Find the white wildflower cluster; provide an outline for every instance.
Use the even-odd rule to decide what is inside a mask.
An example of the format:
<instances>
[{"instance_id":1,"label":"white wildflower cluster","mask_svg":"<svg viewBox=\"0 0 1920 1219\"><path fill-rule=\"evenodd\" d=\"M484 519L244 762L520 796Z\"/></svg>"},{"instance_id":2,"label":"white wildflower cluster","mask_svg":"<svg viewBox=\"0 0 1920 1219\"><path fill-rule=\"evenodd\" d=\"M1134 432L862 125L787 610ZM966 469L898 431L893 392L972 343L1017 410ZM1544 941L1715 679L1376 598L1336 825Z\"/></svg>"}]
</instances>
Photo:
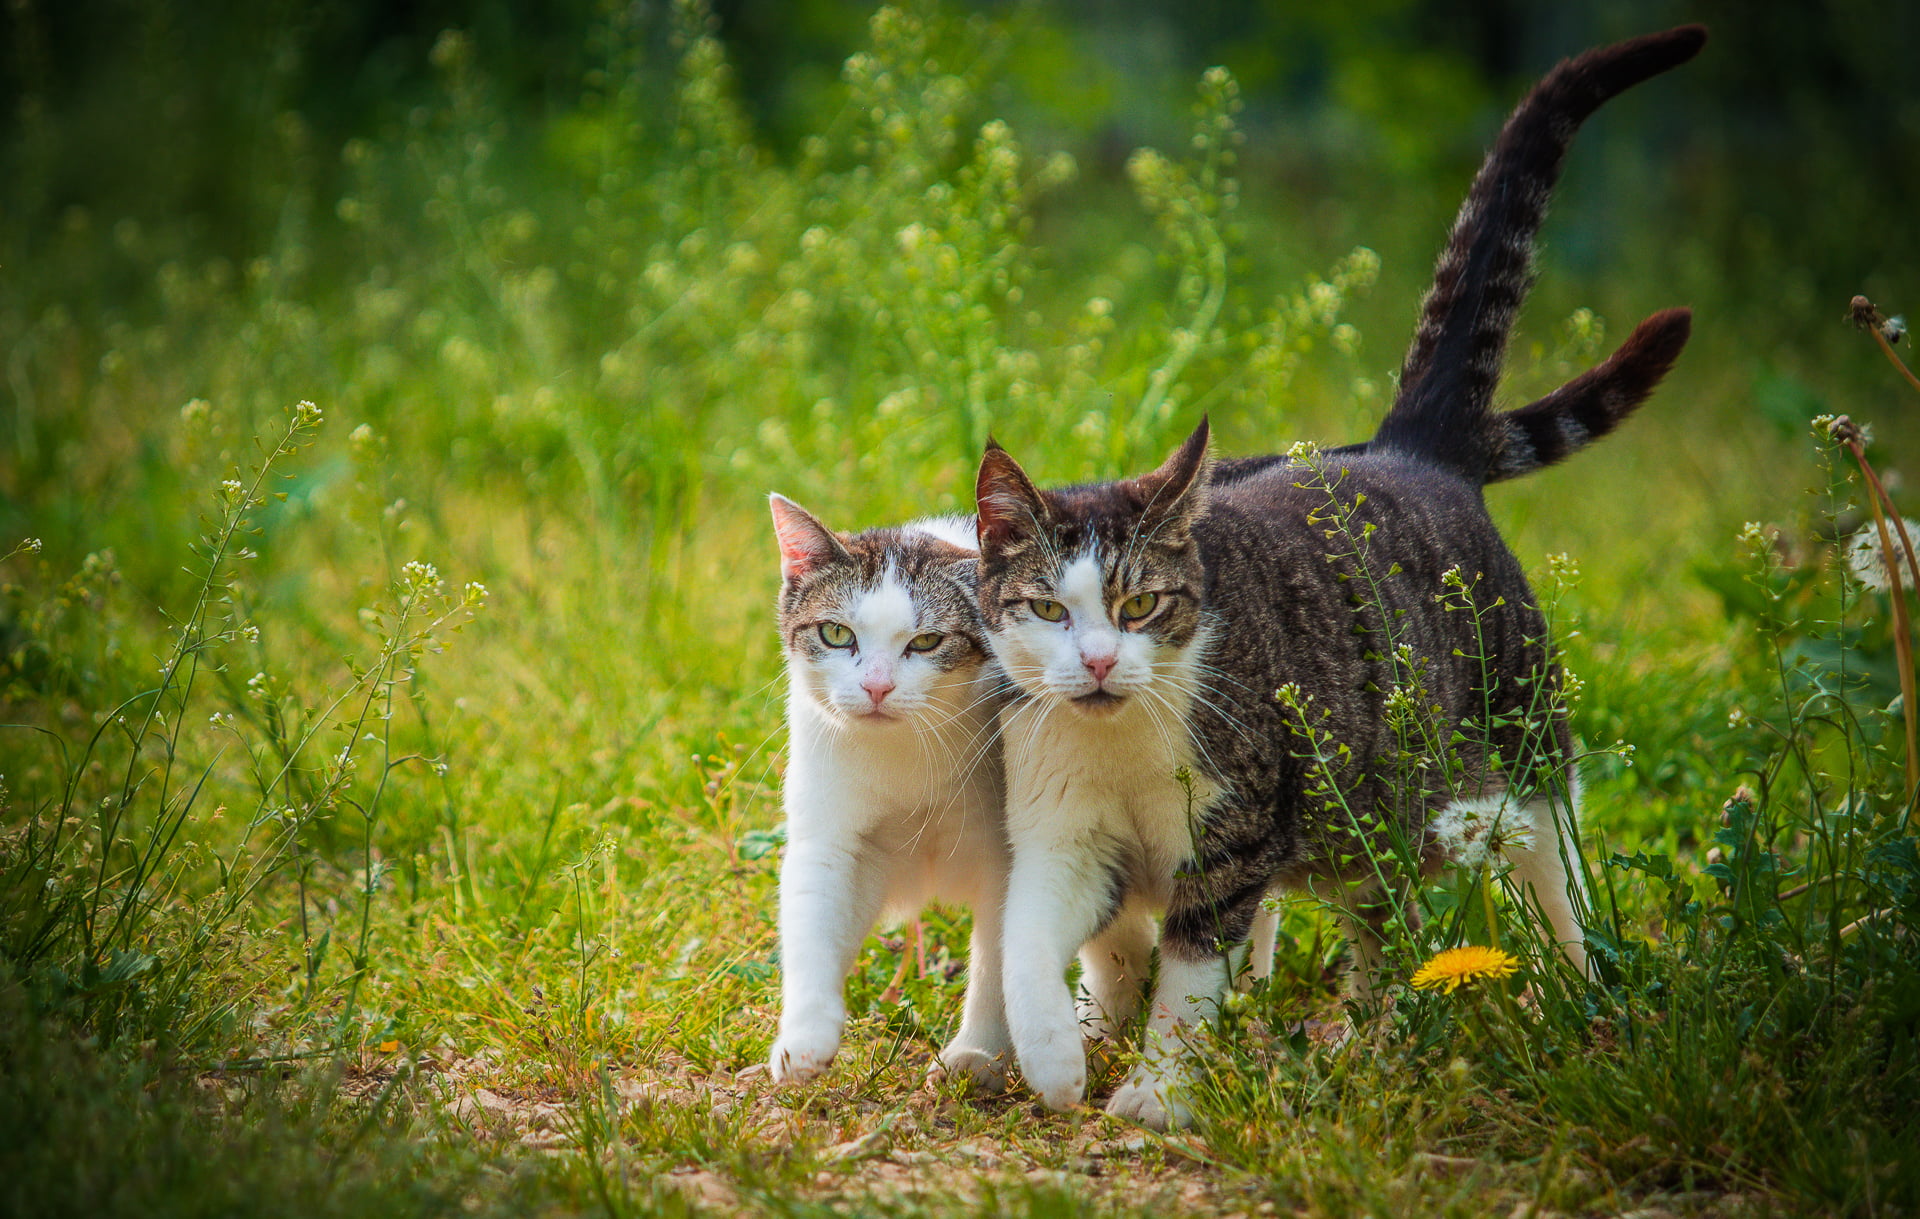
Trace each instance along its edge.
<instances>
[{"instance_id":1,"label":"white wildflower cluster","mask_svg":"<svg viewBox=\"0 0 1920 1219\"><path fill-rule=\"evenodd\" d=\"M413 560L404 565L401 570L401 582L405 591L410 594L418 594L435 590L441 585L440 577L435 565L418 560Z\"/></svg>"},{"instance_id":2,"label":"white wildflower cluster","mask_svg":"<svg viewBox=\"0 0 1920 1219\"><path fill-rule=\"evenodd\" d=\"M1309 461L1318 456L1321 450L1316 442L1309 440L1301 440L1293 443L1286 452L1286 457L1293 461Z\"/></svg>"},{"instance_id":3,"label":"white wildflower cluster","mask_svg":"<svg viewBox=\"0 0 1920 1219\"><path fill-rule=\"evenodd\" d=\"M318 427L323 421L323 411L310 400L302 400L294 407L293 412L296 425L300 427Z\"/></svg>"},{"instance_id":4,"label":"white wildflower cluster","mask_svg":"<svg viewBox=\"0 0 1920 1219\"><path fill-rule=\"evenodd\" d=\"M470 580L463 587L463 605L472 608L479 608L485 604L489 595L488 590L484 584Z\"/></svg>"},{"instance_id":5,"label":"white wildflower cluster","mask_svg":"<svg viewBox=\"0 0 1920 1219\"><path fill-rule=\"evenodd\" d=\"M1847 544L1845 554L1848 569L1863 586L1875 591L1888 591L1891 586L1890 568L1899 569L1903 585L1910 588L1920 586L1910 565L1902 563L1904 553L1898 531L1890 526L1888 532L1897 559L1891 565L1881 542L1879 525L1869 524L1852 535ZM1901 518L1908 538L1920 535L1920 523L1908 518Z\"/></svg>"},{"instance_id":6,"label":"white wildflower cluster","mask_svg":"<svg viewBox=\"0 0 1920 1219\"><path fill-rule=\"evenodd\" d=\"M1570 708L1576 705L1587 683L1570 669L1563 666L1560 671L1560 698L1562 706Z\"/></svg>"}]
</instances>

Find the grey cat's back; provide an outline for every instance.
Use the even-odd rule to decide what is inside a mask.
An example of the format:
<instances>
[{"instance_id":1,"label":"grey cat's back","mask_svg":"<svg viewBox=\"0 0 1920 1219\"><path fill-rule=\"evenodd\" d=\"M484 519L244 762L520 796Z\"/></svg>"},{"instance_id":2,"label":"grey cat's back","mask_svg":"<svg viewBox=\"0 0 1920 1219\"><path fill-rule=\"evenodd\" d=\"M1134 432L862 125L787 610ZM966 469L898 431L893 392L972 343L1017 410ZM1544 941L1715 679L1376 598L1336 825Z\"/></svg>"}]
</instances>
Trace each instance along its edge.
<instances>
[{"instance_id":1,"label":"grey cat's back","mask_svg":"<svg viewBox=\"0 0 1920 1219\"><path fill-rule=\"evenodd\" d=\"M1281 685L1295 685L1307 700L1314 727L1351 751L1357 808L1387 776L1365 770L1397 752L1385 704L1395 689L1422 690L1426 705L1459 710L1489 702L1505 710L1525 700L1525 687L1548 663L1544 623L1519 565L1498 534L1478 487L1451 471L1392 454L1342 453L1266 469L1211 490L1207 512L1192 528L1208 572L1205 595L1213 627L1210 663L1234 678L1216 680L1190 726L1214 770L1262 806L1305 805L1309 749L1300 715L1275 696ZM1512 763L1530 746L1527 733L1495 731L1495 743ZM1457 608L1445 609L1447 572L1457 569L1468 592L1451 594ZM1483 782L1484 757L1467 757L1465 782Z\"/></svg>"}]
</instances>

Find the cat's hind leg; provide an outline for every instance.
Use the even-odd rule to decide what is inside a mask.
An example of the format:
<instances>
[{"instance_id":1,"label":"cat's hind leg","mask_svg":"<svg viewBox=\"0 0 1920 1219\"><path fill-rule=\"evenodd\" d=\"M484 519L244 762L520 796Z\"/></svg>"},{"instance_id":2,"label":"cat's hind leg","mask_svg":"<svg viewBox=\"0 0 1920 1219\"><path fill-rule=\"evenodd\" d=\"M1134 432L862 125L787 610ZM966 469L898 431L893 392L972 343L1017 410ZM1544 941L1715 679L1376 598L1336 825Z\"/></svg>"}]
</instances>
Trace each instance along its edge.
<instances>
[{"instance_id":1,"label":"cat's hind leg","mask_svg":"<svg viewBox=\"0 0 1920 1219\"><path fill-rule=\"evenodd\" d=\"M1254 917L1249 937L1250 955L1247 967L1235 978L1235 989L1244 992L1250 991L1255 983L1271 977L1275 958L1280 910L1272 896L1263 899Z\"/></svg>"},{"instance_id":2,"label":"cat's hind leg","mask_svg":"<svg viewBox=\"0 0 1920 1219\"><path fill-rule=\"evenodd\" d=\"M1184 1093L1187 1082L1188 1036L1218 1015L1220 1004L1246 965L1250 949L1245 936L1257 917L1264 888L1235 896L1229 904L1200 906L1170 912L1162 930L1159 967L1149 1013L1142 1062L1107 1102L1107 1112L1162 1131L1187 1125L1192 1118Z\"/></svg>"},{"instance_id":3,"label":"cat's hind leg","mask_svg":"<svg viewBox=\"0 0 1920 1219\"><path fill-rule=\"evenodd\" d=\"M1114 1040L1141 1009L1145 999L1156 932L1150 915L1138 903L1129 903L1099 932L1081 948L1079 955L1082 969L1076 1008L1084 1036L1093 1041Z\"/></svg>"},{"instance_id":4,"label":"cat's hind leg","mask_svg":"<svg viewBox=\"0 0 1920 1219\"><path fill-rule=\"evenodd\" d=\"M974 903L974 921L967 967L967 984L961 1024L953 1039L939 1051L936 1075L964 1075L982 1092L997 1093L1005 1088L1014 1056L1006 1016L1002 975L1002 891L998 884Z\"/></svg>"},{"instance_id":5,"label":"cat's hind leg","mask_svg":"<svg viewBox=\"0 0 1920 1219\"><path fill-rule=\"evenodd\" d=\"M1331 902L1350 947L1346 986L1347 996L1365 1008L1375 1006L1384 998L1386 990L1384 971L1386 942L1396 918L1417 926L1418 912L1404 896L1391 892L1391 884L1374 877L1356 883L1335 881Z\"/></svg>"},{"instance_id":6,"label":"cat's hind leg","mask_svg":"<svg viewBox=\"0 0 1920 1219\"><path fill-rule=\"evenodd\" d=\"M1519 821L1516 831L1505 835L1500 848L1513 867L1505 880L1529 912L1544 917L1546 933L1583 978L1592 978L1579 911L1589 908L1584 869L1580 862L1577 827L1578 781L1565 793L1543 793L1505 814Z\"/></svg>"}]
</instances>

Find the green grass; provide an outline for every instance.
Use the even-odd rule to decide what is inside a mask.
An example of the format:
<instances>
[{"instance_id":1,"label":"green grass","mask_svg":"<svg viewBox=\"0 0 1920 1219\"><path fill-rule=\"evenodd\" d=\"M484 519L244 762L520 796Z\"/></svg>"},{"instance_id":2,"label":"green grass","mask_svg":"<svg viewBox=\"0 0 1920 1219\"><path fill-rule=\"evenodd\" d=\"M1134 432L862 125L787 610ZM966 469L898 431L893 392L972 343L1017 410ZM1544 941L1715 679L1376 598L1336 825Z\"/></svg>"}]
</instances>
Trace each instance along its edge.
<instances>
[{"instance_id":1,"label":"green grass","mask_svg":"<svg viewBox=\"0 0 1920 1219\"><path fill-rule=\"evenodd\" d=\"M790 164L753 150L716 45L686 12L675 46L538 129L509 120L459 37L435 50L443 93L404 128L346 149L339 195L321 192L290 121L271 249L238 268L159 233L74 217L0 286L12 390L0 526L45 544L6 558L0 925L0 1181L21 1213L402 1213L825 1212L970 1213L1898 1213L1920 1208L1912 1096L1920 1066L1919 866L1905 821L1885 601L1842 580L1826 543L1850 486L1810 442L1752 422L1750 402L1806 413L1889 383L1867 360L1825 372L1837 344L1816 338L1768 382L1710 300L1680 372L1632 425L1571 465L1492 492L1494 511L1529 568L1569 551L1587 573L1558 606L1585 740L1637 749L1590 765L1586 836L1609 956L1606 987L1578 987L1535 960L1525 1003L1405 993L1391 1015L1339 1044L1335 932L1309 902L1288 909L1278 976L1236 1007L1214 1041L1193 1134L1161 1139L1097 1116L922 1087L932 1050L957 1020L965 914L928 919L929 973L883 999L903 945L876 937L854 971L847 1049L822 1087L780 1094L756 1074L777 1018L774 912L782 714L765 491L780 489L844 528L968 508L974 459L990 429L1051 483L1144 469L1208 410L1227 453L1359 438L1379 415L1427 258L1288 246L1287 199L1239 199L1231 80L1202 81L1190 145L1131 163L1136 203L1024 149L982 100L997 35L984 25L888 11L845 74L845 108ZM1513 397L1548 388L1608 347L1595 319L1556 297L1549 292L1516 345ZM1672 302L1644 283L1590 287L1642 313ZM1781 523L1777 550L1736 541L1745 520ZM643 55L650 33L612 26L610 55ZM1436 910L1467 902L1471 877L1436 889Z\"/></svg>"}]
</instances>

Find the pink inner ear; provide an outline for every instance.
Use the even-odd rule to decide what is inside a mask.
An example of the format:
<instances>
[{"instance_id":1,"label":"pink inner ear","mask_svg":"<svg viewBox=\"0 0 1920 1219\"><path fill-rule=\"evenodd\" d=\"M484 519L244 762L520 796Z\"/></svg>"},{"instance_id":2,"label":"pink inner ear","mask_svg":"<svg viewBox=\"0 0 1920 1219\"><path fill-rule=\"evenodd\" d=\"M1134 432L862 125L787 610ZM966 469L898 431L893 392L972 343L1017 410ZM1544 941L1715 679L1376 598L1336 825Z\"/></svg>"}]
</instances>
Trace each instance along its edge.
<instances>
[{"instance_id":1,"label":"pink inner ear","mask_svg":"<svg viewBox=\"0 0 1920 1219\"><path fill-rule=\"evenodd\" d=\"M795 506L776 499L772 506L777 540L781 555L782 579L791 580L804 576L832 554L832 543L821 525Z\"/></svg>"}]
</instances>

